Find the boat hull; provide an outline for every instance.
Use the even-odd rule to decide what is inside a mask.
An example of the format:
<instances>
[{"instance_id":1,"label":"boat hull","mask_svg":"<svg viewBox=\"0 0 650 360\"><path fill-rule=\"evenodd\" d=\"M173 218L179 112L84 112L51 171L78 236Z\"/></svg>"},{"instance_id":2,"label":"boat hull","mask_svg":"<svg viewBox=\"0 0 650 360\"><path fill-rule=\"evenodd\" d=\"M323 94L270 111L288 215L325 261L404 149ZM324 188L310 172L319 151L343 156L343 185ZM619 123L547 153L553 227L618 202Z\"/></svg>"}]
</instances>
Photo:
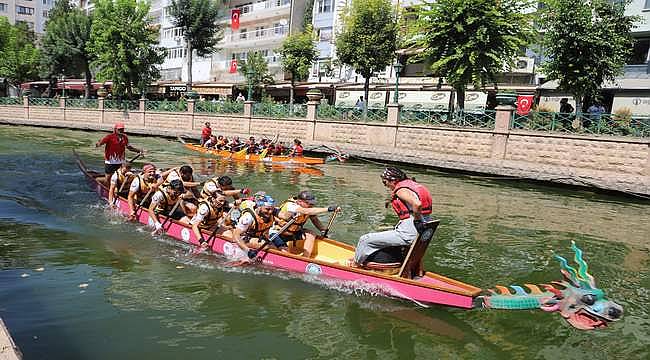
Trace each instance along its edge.
<instances>
[{"instance_id":1,"label":"boat hull","mask_svg":"<svg viewBox=\"0 0 650 360\"><path fill-rule=\"evenodd\" d=\"M203 153L237 161L259 162L270 163L294 164L303 165L313 165L324 164L325 160L320 158L306 157L273 156L268 156L261 159L259 155L253 154L241 154L235 153L225 150L208 149L198 145L185 143L184 146L191 150Z\"/></svg>"},{"instance_id":2,"label":"boat hull","mask_svg":"<svg viewBox=\"0 0 650 360\"><path fill-rule=\"evenodd\" d=\"M344 266L338 263L330 263L272 249L259 252L263 264L272 267L289 271L345 281L355 288L362 288L372 292L405 299L420 303L437 304L462 308L472 308L475 297L479 295L481 289L472 286L440 275L428 272L421 280L412 280L376 273L371 271ZM195 246L199 245L198 240L189 226L170 219L165 224L164 233L169 236L181 242ZM241 258L245 256L243 252L236 244L225 238L216 236L209 250L215 253L224 255L230 258ZM86 176L90 185L102 198L107 199L108 193L106 186L96 180L92 172L88 171L82 162L78 159L79 166ZM137 212L137 221L145 225L154 226L146 210L141 208ZM129 213L128 202L123 198L117 198L116 206L118 211L125 216ZM352 248L348 245L325 239L329 244L338 244L342 247ZM204 231L204 237L208 238L210 234ZM159 216L163 222L165 216Z\"/></svg>"}]
</instances>

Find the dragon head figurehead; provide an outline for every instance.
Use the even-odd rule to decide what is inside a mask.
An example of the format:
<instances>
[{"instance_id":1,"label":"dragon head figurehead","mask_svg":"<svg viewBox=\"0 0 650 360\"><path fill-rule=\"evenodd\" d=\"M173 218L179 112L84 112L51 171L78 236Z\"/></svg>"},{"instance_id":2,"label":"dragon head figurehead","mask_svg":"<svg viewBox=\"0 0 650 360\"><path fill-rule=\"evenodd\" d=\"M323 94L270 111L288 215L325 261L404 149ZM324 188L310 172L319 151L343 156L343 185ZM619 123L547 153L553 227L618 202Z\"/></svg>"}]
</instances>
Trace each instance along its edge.
<instances>
[{"instance_id":1,"label":"dragon head figurehead","mask_svg":"<svg viewBox=\"0 0 650 360\"><path fill-rule=\"evenodd\" d=\"M564 280L540 285L524 284L529 290L525 290L520 286L509 286L514 290L514 294L506 287L497 285L495 290L489 290L491 294L481 297L482 305L487 308L506 309L524 309L539 308L548 312L559 312L564 319L577 329L588 330L606 327L608 323L621 319L623 314L622 306L610 300L606 300L604 291L596 287L594 277L588 273L588 265L582 257L582 252L573 241L571 247L575 253L574 260L578 266L577 270L569 264L565 258L555 254L561 265L561 270Z\"/></svg>"},{"instance_id":2,"label":"dragon head figurehead","mask_svg":"<svg viewBox=\"0 0 650 360\"><path fill-rule=\"evenodd\" d=\"M596 287L594 277L588 273L588 265L582 256L582 252L573 241L571 247L575 254L574 261L579 266L577 270L569 264L565 258L555 254L561 265L561 272L565 280L552 283L562 289L546 286L546 289L553 293L552 297L541 302L540 306L542 310L552 312L557 311L573 326L579 329L588 330L607 326L607 323L621 319L623 312L622 306L610 300L606 300L604 291Z\"/></svg>"}]
</instances>

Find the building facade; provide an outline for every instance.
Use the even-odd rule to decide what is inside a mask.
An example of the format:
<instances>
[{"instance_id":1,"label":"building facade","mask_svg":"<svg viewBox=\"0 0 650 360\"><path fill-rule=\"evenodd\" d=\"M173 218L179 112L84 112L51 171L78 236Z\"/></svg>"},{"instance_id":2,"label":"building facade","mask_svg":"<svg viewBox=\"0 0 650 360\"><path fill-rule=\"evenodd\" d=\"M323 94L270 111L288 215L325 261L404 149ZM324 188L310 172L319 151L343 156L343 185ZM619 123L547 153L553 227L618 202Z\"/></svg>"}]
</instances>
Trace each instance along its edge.
<instances>
[{"instance_id":1,"label":"building facade","mask_svg":"<svg viewBox=\"0 0 650 360\"><path fill-rule=\"evenodd\" d=\"M37 34L42 34L45 29L45 23L54 4L54 0L0 0L0 16L3 16L7 18L11 24L24 23Z\"/></svg>"}]
</instances>

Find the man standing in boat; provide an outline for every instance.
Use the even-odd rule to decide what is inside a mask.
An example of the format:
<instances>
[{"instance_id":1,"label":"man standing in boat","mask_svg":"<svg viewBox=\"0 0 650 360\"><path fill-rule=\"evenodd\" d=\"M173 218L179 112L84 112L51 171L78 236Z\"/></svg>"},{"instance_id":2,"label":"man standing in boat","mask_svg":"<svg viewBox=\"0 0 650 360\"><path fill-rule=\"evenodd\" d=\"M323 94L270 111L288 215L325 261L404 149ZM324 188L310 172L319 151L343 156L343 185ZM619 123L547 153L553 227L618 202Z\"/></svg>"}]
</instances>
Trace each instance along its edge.
<instances>
[{"instance_id":1,"label":"man standing in boat","mask_svg":"<svg viewBox=\"0 0 650 360\"><path fill-rule=\"evenodd\" d=\"M407 177L405 173L396 167L387 167L381 175L382 182L391 192L390 204L400 220L393 230L365 234L361 236L356 247L354 261L349 265L356 266L363 266L369 256L377 251L388 247L401 246L410 246L425 229L423 224L430 220L430 215L432 211L432 199L428 189L414 180Z\"/></svg>"},{"instance_id":2,"label":"man standing in boat","mask_svg":"<svg viewBox=\"0 0 650 360\"><path fill-rule=\"evenodd\" d=\"M105 162L105 177L104 182L108 182L111 176L125 161L125 149L128 149L133 152L142 153L142 151L130 145L127 136L124 131L125 128L123 122L117 122L114 126L114 131L97 142L94 146L98 147L105 144L104 154Z\"/></svg>"},{"instance_id":3,"label":"man standing in boat","mask_svg":"<svg viewBox=\"0 0 650 360\"><path fill-rule=\"evenodd\" d=\"M333 205L326 208L313 207L316 203L316 199L310 191L305 190L300 192L297 197L288 200L282 204L278 213L275 217L276 226L269 232L276 233L289 221L295 218L295 222L291 225L272 242L276 247L284 251L288 248L287 243L293 241L304 240L303 250L304 248L303 256L307 257L311 257L317 235L310 230L302 228L309 219L317 229L323 234L327 228L320 222L317 216L328 212L341 211L340 207Z\"/></svg>"}]
</instances>

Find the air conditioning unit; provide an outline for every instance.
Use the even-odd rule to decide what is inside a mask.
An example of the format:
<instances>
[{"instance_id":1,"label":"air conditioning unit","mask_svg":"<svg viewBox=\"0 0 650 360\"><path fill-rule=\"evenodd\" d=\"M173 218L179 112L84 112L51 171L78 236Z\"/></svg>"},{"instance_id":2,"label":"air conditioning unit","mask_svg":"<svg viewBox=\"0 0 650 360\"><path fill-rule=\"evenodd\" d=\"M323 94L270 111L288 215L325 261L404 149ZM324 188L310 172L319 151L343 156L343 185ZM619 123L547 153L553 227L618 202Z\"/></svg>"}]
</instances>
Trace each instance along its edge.
<instances>
[{"instance_id":1,"label":"air conditioning unit","mask_svg":"<svg viewBox=\"0 0 650 360\"><path fill-rule=\"evenodd\" d=\"M531 57L517 57L514 62L514 66L511 67L510 72L512 73L529 74L533 74L534 71L535 59Z\"/></svg>"}]
</instances>

